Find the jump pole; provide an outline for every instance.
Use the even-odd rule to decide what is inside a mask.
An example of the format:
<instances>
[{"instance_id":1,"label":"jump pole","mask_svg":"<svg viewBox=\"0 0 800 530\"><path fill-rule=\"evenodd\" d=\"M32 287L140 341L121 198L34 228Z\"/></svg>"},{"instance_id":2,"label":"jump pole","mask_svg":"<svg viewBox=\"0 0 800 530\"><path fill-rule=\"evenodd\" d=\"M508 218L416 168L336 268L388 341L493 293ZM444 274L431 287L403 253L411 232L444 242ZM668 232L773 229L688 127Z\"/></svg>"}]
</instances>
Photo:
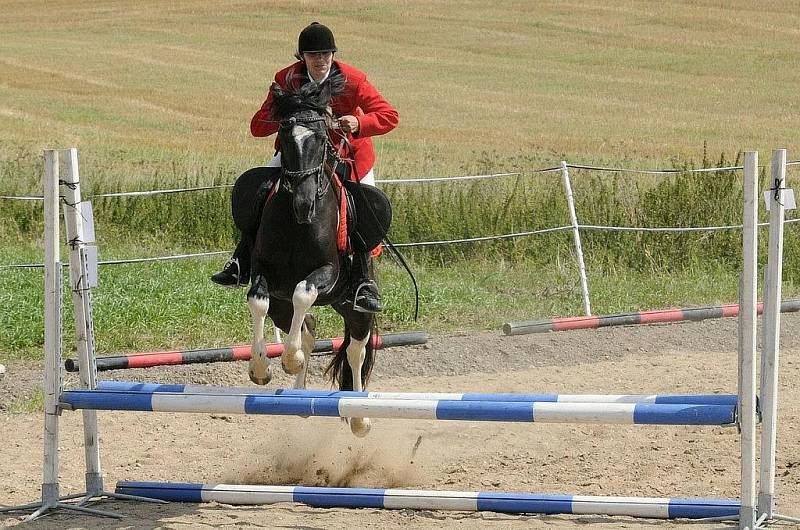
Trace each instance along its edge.
<instances>
[{"instance_id":1,"label":"jump pole","mask_svg":"<svg viewBox=\"0 0 800 530\"><path fill-rule=\"evenodd\" d=\"M254 386L244 387L225 387L205 385L161 384L108 380L110 381L98 381L97 389L102 390L150 393L156 392L198 394L248 394L269 395L278 397L335 398L351 398L425 400L530 402L591 403L640 403L663 404L737 405L737 396L730 394L683 394L617 395L525 393L452 393L418 392L414 393L388 392L369 392L285 389L267 389Z\"/></svg>"},{"instance_id":2,"label":"jump pole","mask_svg":"<svg viewBox=\"0 0 800 530\"><path fill-rule=\"evenodd\" d=\"M574 403L540 402L465 401L453 400L319 397L279 396L258 394L184 393L115 391L99 390L70 390L63 392L60 405L63 410L116 410L154 412L198 412L202 413L342 417L364 417L444 420L561 423L680 425L734 425L736 421L736 405L659 404L643 403Z\"/></svg>"},{"instance_id":3,"label":"jump pole","mask_svg":"<svg viewBox=\"0 0 800 530\"><path fill-rule=\"evenodd\" d=\"M251 356L251 345L247 344L220 348L209 348L190 350L175 350L109 355L96 358L97 371L101 371L160 366L218 362L227 362L249 360ZM373 348L380 349L401 346L425 344L428 340L428 333L421 331L389 333L372 337ZM327 355L340 348L344 338L338 337L331 339L318 339L311 354ZM266 344L267 358L278 358L284 351L284 343L277 342ZM81 364L74 359L66 359L64 365L67 372L74 372L79 370Z\"/></svg>"},{"instance_id":4,"label":"jump pole","mask_svg":"<svg viewBox=\"0 0 800 530\"><path fill-rule=\"evenodd\" d=\"M726 499L627 497L563 495L523 493L460 491L432 491L420 490L241 485L147 482L117 482L116 491L176 502L216 502L233 505L253 505L292 502L318 507L480 511L514 514L559 514L629 516L664 519L682 518L697 519L735 516L739 511L739 501Z\"/></svg>"},{"instance_id":5,"label":"jump pole","mask_svg":"<svg viewBox=\"0 0 800 530\"><path fill-rule=\"evenodd\" d=\"M502 328L505 335L520 335L553 331L561 331L632 325L641 325L682 321L698 321L717 318L734 317L739 314L739 304L728 304L727 305L692 308L666 309L598 316L580 317L568 317L546 320L513 321L503 324ZM800 300L786 300L781 302L780 312L795 312L800 311ZM757 313L762 314L764 303L757 303Z\"/></svg>"},{"instance_id":6,"label":"jump pole","mask_svg":"<svg viewBox=\"0 0 800 530\"><path fill-rule=\"evenodd\" d=\"M83 497L83 493L60 496L59 473L59 431L60 409L59 403L63 383L61 370L62 330L62 266L60 254L60 233L59 214L60 210L59 183L60 173L59 150L45 150L44 157L43 195L44 201L43 215L45 228L44 239L44 419L43 446L43 476L41 501L24 505L0 508L0 513L33 510L26 520L31 521L58 509L74 510L101 515L114 515L109 513L70 504L61 501Z\"/></svg>"}]
</instances>

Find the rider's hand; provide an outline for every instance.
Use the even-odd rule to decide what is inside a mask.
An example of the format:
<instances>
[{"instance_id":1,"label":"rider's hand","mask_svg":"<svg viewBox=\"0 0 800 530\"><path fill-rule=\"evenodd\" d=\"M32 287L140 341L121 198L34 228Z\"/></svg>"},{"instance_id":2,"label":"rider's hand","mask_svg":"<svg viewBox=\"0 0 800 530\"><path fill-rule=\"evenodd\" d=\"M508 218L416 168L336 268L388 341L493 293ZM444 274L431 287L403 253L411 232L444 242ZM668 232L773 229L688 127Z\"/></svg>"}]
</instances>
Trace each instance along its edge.
<instances>
[{"instance_id":1,"label":"rider's hand","mask_svg":"<svg viewBox=\"0 0 800 530\"><path fill-rule=\"evenodd\" d=\"M346 115L339 118L338 123L339 127L344 131L354 134L358 132L359 127L359 123L356 117L351 115Z\"/></svg>"}]
</instances>

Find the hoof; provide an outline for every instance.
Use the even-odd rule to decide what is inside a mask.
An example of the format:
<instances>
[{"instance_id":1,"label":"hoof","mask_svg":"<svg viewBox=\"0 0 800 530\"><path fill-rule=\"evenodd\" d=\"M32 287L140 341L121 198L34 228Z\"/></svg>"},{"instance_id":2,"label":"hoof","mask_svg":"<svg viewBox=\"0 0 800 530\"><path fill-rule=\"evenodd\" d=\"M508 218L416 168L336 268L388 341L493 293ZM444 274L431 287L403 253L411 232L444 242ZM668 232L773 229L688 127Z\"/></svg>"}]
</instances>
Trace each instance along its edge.
<instances>
[{"instance_id":1,"label":"hoof","mask_svg":"<svg viewBox=\"0 0 800 530\"><path fill-rule=\"evenodd\" d=\"M258 377L251 369L249 372L249 377L252 382L259 385L267 385L271 380L273 375L271 366L267 366L264 376Z\"/></svg>"},{"instance_id":2,"label":"hoof","mask_svg":"<svg viewBox=\"0 0 800 530\"><path fill-rule=\"evenodd\" d=\"M304 360L305 356L300 349L292 354L284 353L281 357L281 362L283 370L288 374L295 375L301 371L304 365Z\"/></svg>"},{"instance_id":3,"label":"hoof","mask_svg":"<svg viewBox=\"0 0 800 530\"><path fill-rule=\"evenodd\" d=\"M362 438L366 436L370 432L371 428L371 423L369 418L350 418L350 424L351 432L357 437Z\"/></svg>"}]
</instances>

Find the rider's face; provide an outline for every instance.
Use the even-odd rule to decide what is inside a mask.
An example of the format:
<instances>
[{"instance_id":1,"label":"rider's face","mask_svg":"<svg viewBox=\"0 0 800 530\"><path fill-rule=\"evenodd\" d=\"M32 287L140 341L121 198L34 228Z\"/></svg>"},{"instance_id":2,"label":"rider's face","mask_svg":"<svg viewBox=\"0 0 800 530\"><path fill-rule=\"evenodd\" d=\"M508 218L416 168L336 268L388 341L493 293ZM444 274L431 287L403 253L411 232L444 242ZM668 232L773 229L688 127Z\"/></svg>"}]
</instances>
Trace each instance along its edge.
<instances>
[{"instance_id":1,"label":"rider's face","mask_svg":"<svg viewBox=\"0 0 800 530\"><path fill-rule=\"evenodd\" d=\"M315 81L320 81L328 74L332 65L333 52L304 52L302 55L307 67L309 73Z\"/></svg>"}]
</instances>

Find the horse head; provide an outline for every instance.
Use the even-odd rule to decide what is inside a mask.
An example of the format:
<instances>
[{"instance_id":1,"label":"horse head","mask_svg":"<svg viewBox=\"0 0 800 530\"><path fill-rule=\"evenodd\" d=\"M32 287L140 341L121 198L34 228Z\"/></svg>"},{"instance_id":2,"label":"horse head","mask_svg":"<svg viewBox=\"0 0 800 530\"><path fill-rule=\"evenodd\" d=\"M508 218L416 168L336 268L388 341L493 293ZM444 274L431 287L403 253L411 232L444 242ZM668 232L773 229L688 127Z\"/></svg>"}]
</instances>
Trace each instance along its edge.
<instances>
[{"instance_id":1,"label":"horse head","mask_svg":"<svg viewBox=\"0 0 800 530\"><path fill-rule=\"evenodd\" d=\"M274 118L281 123L277 134L281 150L282 172L282 181L284 188L293 194L293 210L296 222L309 225L314 219L317 202L328 188L331 180L325 173L325 164L328 151L333 150L327 132L330 115L328 107L331 97L343 90L345 81L341 73L335 73L321 83L310 82L297 89L284 90L276 84L272 85L273 107Z\"/></svg>"},{"instance_id":2,"label":"horse head","mask_svg":"<svg viewBox=\"0 0 800 530\"><path fill-rule=\"evenodd\" d=\"M264 321L267 315L287 334L281 363L287 373L296 374L295 388L305 388L309 356L315 345L313 316L306 313L315 305L329 305L345 320L345 337L329 367L329 372L343 390L362 391L374 363L373 342L374 314L357 311L351 296L349 259L339 252L339 204L332 184L333 174L340 159L329 137L332 115L328 108L332 97L344 89L345 81L341 73L333 72L323 83L309 82L299 88L283 89L275 84L271 89L272 119L279 123L278 138L281 154L281 186L271 205L264 208L254 242L251 263L251 285L247 297L253 324L253 337L249 370L251 381L265 385L271 376L264 338ZM370 429L369 418L350 418L351 431L359 436L365 435Z\"/></svg>"}]
</instances>

